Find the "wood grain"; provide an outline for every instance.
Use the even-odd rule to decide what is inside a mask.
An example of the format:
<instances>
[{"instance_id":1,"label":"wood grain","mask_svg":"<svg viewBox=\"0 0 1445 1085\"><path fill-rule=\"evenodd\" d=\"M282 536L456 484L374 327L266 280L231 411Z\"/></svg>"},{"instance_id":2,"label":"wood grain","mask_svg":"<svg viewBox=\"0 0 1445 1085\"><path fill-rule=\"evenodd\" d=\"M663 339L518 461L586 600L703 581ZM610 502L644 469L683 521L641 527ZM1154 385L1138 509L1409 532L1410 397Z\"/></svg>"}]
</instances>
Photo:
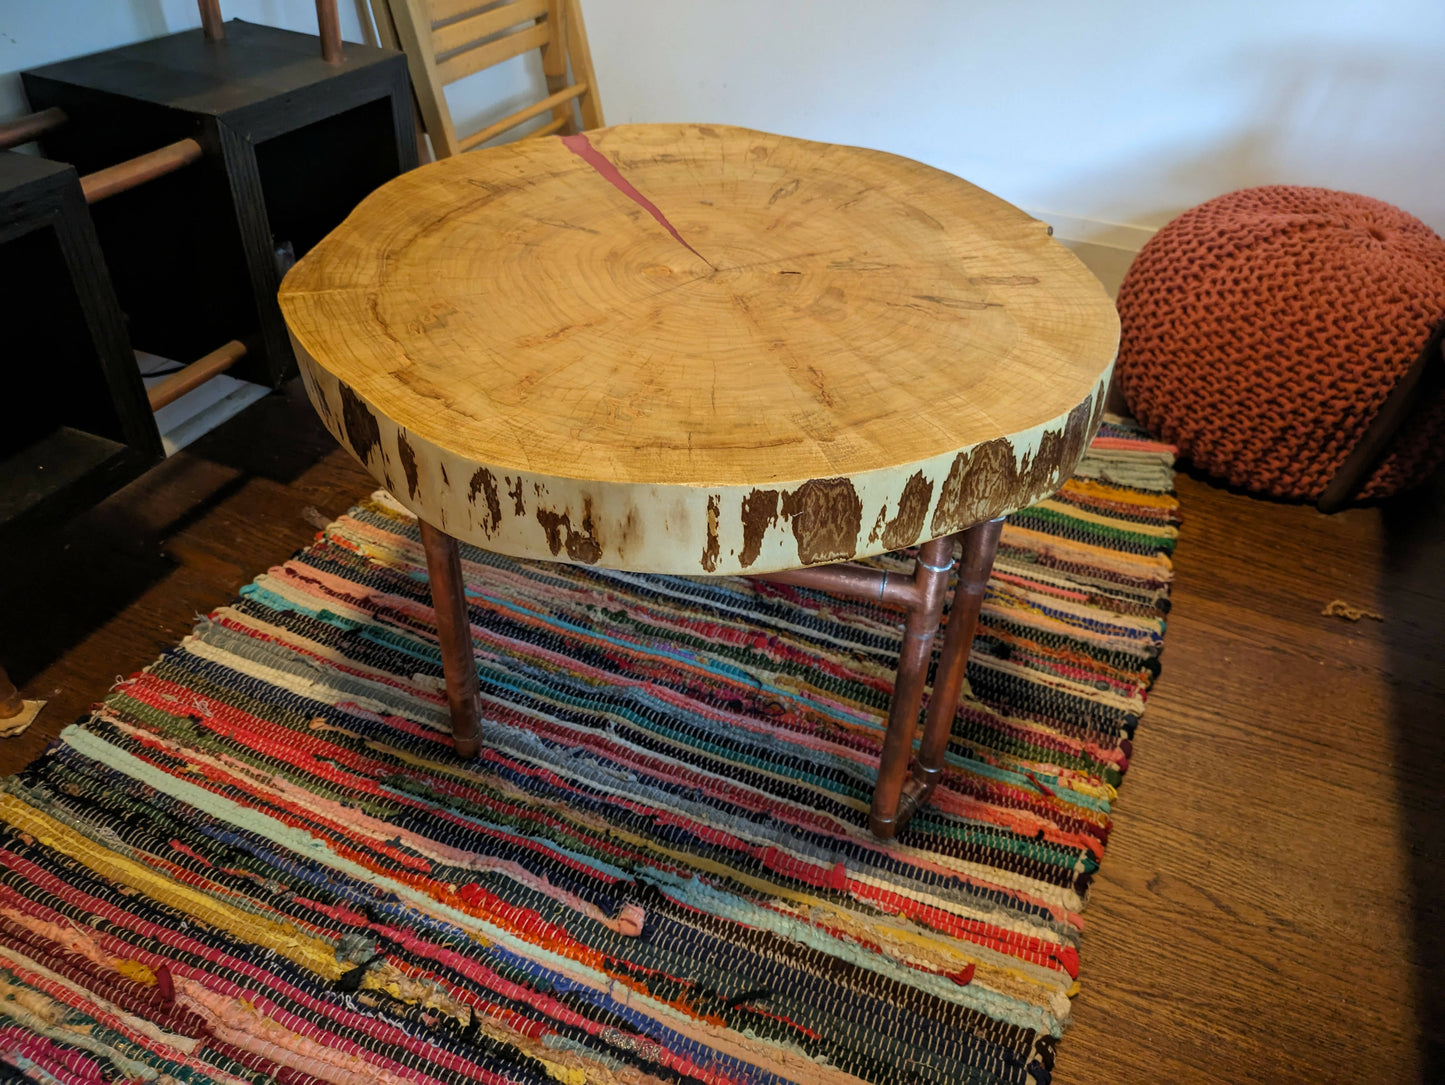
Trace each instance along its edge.
<instances>
[{"instance_id":1,"label":"wood grain","mask_svg":"<svg viewBox=\"0 0 1445 1085\"><path fill-rule=\"evenodd\" d=\"M1118 320L1099 282L1033 218L958 178L897 156L722 127L647 124L496 148L423 167L379 189L286 276L280 299L313 400L326 425L414 512L453 535L502 553L674 573L764 572L872 554L949 534L1032 503L1068 476L1094 430L1117 344ZM772 491L778 508L747 562L745 506ZM502 487L522 495L514 504L490 499ZM885 529L906 515L908 538ZM565 548L548 519L566 520Z\"/></svg>"},{"instance_id":2,"label":"wood grain","mask_svg":"<svg viewBox=\"0 0 1445 1085\"><path fill-rule=\"evenodd\" d=\"M1082 993L1060 1052L1056 1082L1179 1081L1429 1081L1445 1072L1439 1051L1441 846L1445 807L1437 781L1445 755L1445 595L1438 573L1445 564L1445 522L1438 484L1430 495L1326 517L1310 508L1250 499L1184 476L1179 487L1185 513L1162 674L1140 728L1103 869L1088 906ZM1385 621L1353 623L1319 613L1335 597L1379 611Z\"/></svg>"},{"instance_id":3,"label":"wood grain","mask_svg":"<svg viewBox=\"0 0 1445 1085\"><path fill-rule=\"evenodd\" d=\"M1443 1013L1445 792L1437 783L1445 766L1445 483L1413 498L1325 517L1311 509L1248 498L1183 475L1178 484L1185 516L1161 677L1140 727L1108 850L1085 915L1082 986L1054 1073L1055 1085L1266 1082L1400 1082L1445 1080L1437 1027ZM27 697L52 701L29 733L0 743L0 772L16 771L114 682L186 635L197 615L229 601L241 585L312 539L312 519L332 518L367 491L372 479L322 429L295 383L161 465L59 536L34 540L34 554L7 552L0 583L0 655ZM1379 611L1385 621L1352 623L1318 613L1334 597Z\"/></svg>"}]
</instances>

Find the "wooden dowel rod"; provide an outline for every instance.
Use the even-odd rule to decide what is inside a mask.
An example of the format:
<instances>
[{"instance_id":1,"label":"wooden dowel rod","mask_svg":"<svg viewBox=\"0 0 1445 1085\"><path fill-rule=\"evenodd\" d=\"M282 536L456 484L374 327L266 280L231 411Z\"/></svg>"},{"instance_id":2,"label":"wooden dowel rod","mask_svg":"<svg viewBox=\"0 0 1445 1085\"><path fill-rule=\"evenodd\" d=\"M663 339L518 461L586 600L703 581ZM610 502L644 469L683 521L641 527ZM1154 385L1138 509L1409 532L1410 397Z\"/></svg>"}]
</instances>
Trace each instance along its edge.
<instances>
[{"instance_id":1,"label":"wooden dowel rod","mask_svg":"<svg viewBox=\"0 0 1445 1085\"><path fill-rule=\"evenodd\" d=\"M563 89L490 125L460 140L458 146L464 151L478 145L541 113L545 112L586 92L587 86L584 82Z\"/></svg>"},{"instance_id":2,"label":"wooden dowel rod","mask_svg":"<svg viewBox=\"0 0 1445 1085\"><path fill-rule=\"evenodd\" d=\"M335 64L341 63L343 56L338 10L336 0L316 0L316 6L319 35L321 39L323 61Z\"/></svg>"},{"instance_id":3,"label":"wooden dowel rod","mask_svg":"<svg viewBox=\"0 0 1445 1085\"><path fill-rule=\"evenodd\" d=\"M246 346L238 341L232 340L149 388L147 394L152 412L157 411L209 380L229 369L248 352Z\"/></svg>"},{"instance_id":4,"label":"wooden dowel rod","mask_svg":"<svg viewBox=\"0 0 1445 1085\"><path fill-rule=\"evenodd\" d=\"M219 0L198 0L198 5L204 37L208 41L221 41L224 37L224 25L220 9Z\"/></svg>"},{"instance_id":5,"label":"wooden dowel rod","mask_svg":"<svg viewBox=\"0 0 1445 1085\"><path fill-rule=\"evenodd\" d=\"M203 152L199 142L188 138L84 176L80 180L86 202L91 204L172 172L199 159Z\"/></svg>"},{"instance_id":6,"label":"wooden dowel rod","mask_svg":"<svg viewBox=\"0 0 1445 1085\"><path fill-rule=\"evenodd\" d=\"M0 666L0 719L11 719L19 715L24 709L24 702L19 692L10 680L4 669Z\"/></svg>"},{"instance_id":7,"label":"wooden dowel rod","mask_svg":"<svg viewBox=\"0 0 1445 1085\"><path fill-rule=\"evenodd\" d=\"M0 123L0 149L18 146L31 141L65 123L67 119L66 113L57 106L29 114L8 122Z\"/></svg>"}]
</instances>

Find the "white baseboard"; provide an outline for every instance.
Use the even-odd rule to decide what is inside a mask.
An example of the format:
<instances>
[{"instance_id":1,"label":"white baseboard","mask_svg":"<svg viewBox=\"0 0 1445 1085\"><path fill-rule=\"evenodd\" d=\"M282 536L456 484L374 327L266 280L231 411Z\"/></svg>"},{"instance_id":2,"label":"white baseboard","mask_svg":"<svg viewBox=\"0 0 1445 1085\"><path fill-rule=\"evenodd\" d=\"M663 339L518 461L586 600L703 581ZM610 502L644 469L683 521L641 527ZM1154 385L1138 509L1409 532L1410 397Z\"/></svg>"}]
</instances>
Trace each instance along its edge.
<instances>
[{"instance_id":1,"label":"white baseboard","mask_svg":"<svg viewBox=\"0 0 1445 1085\"><path fill-rule=\"evenodd\" d=\"M164 453L169 456L236 414L247 405L265 396L270 389L223 373L215 376L154 413L161 434ZM144 384L149 388L163 380L164 376L152 375L155 370L165 371L177 364L173 361L150 353L137 351L136 356Z\"/></svg>"},{"instance_id":2,"label":"white baseboard","mask_svg":"<svg viewBox=\"0 0 1445 1085\"><path fill-rule=\"evenodd\" d=\"M247 406L268 394L268 388L219 373L197 388L156 412L156 420L161 432L163 448L166 456L171 455L235 415Z\"/></svg>"},{"instance_id":3,"label":"white baseboard","mask_svg":"<svg viewBox=\"0 0 1445 1085\"><path fill-rule=\"evenodd\" d=\"M1052 226L1056 237L1062 240L1111 248L1137 253L1150 238L1157 232L1157 228L1115 223L1102 220L1084 218L1045 210L1027 209L1028 213Z\"/></svg>"},{"instance_id":4,"label":"white baseboard","mask_svg":"<svg viewBox=\"0 0 1445 1085\"><path fill-rule=\"evenodd\" d=\"M1120 286L1136 254L1155 233L1155 229L1030 209L1029 214L1051 225L1055 239L1067 246L1103 284L1111 297L1116 297Z\"/></svg>"}]
</instances>

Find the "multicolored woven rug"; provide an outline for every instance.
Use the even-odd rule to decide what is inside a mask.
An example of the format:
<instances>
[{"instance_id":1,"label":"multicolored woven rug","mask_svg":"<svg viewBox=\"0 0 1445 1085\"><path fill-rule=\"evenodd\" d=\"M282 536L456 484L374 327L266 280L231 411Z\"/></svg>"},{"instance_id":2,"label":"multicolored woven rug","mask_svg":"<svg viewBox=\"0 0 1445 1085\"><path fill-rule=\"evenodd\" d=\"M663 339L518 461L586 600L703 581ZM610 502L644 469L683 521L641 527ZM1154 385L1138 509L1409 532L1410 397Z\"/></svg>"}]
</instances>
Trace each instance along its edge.
<instances>
[{"instance_id":1,"label":"multicolored woven rug","mask_svg":"<svg viewBox=\"0 0 1445 1085\"><path fill-rule=\"evenodd\" d=\"M1108 838L1111 806L1161 646L1177 517L1170 452L1121 420L1109 420L1074 482L1006 526L955 728L946 783L893 845L870 837L866 816L899 636L894 612L753 581L663 578L515 561L464 548L484 706L483 756L467 765L452 757L424 565L414 521L380 493L329 526L310 549L263 575L0 790L0 1060L35 1081L645 1083L1046 1082L1077 985L1080 910Z\"/></svg>"}]
</instances>

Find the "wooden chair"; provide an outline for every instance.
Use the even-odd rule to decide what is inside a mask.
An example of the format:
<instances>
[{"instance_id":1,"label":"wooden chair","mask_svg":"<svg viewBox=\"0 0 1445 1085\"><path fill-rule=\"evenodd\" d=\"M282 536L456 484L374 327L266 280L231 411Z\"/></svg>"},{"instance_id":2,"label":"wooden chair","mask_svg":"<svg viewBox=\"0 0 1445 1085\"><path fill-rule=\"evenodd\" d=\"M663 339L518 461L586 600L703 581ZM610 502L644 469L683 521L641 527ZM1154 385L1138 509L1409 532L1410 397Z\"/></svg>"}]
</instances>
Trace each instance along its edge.
<instances>
[{"instance_id":1,"label":"wooden chair","mask_svg":"<svg viewBox=\"0 0 1445 1085\"><path fill-rule=\"evenodd\" d=\"M604 124L579 0L397 0L370 0L381 42L406 53L417 104L436 157L443 158L471 149L550 110L553 120L527 133L524 138L596 128ZM533 49L540 49L548 96L468 135L457 136L443 87Z\"/></svg>"}]
</instances>

